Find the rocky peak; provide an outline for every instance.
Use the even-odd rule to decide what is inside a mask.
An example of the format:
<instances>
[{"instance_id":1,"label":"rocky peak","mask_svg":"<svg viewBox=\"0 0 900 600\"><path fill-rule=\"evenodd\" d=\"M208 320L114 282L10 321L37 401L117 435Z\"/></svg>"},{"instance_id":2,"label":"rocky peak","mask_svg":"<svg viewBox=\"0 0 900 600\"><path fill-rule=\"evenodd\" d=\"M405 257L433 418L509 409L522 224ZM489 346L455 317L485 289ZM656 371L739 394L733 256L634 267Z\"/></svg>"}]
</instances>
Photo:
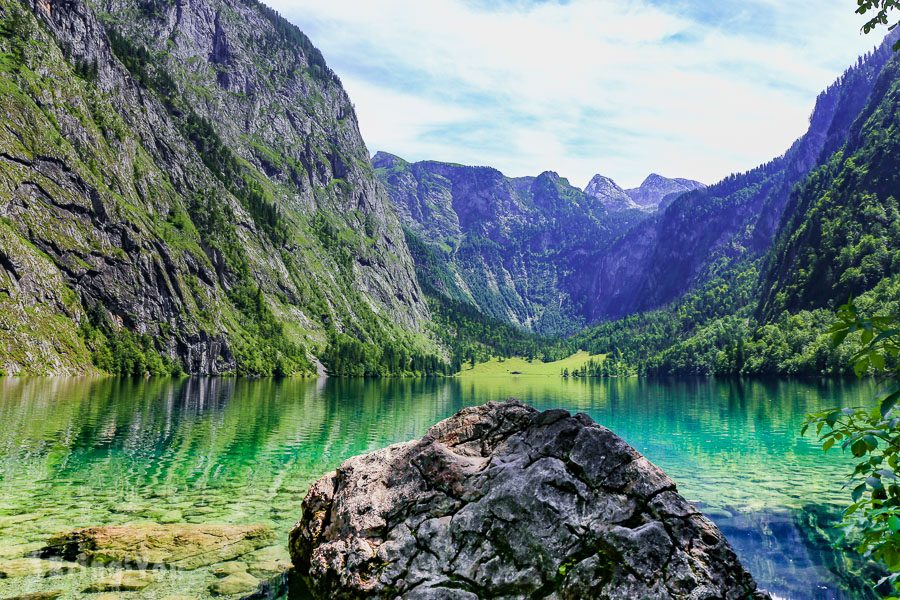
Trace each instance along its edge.
<instances>
[{"instance_id":1,"label":"rocky peak","mask_svg":"<svg viewBox=\"0 0 900 600\"><path fill-rule=\"evenodd\" d=\"M373 167L377 169L389 169L408 164L405 160L393 154L382 151L377 151L370 161Z\"/></svg>"},{"instance_id":2,"label":"rocky peak","mask_svg":"<svg viewBox=\"0 0 900 600\"><path fill-rule=\"evenodd\" d=\"M584 193L589 196L596 198L609 210L623 210L640 208L615 181L610 178L600 174L595 174L588 184L584 189Z\"/></svg>"},{"instance_id":3,"label":"rocky peak","mask_svg":"<svg viewBox=\"0 0 900 600\"><path fill-rule=\"evenodd\" d=\"M693 180L682 178L669 178L651 172L638 188L634 188L624 191L636 204L644 207L657 208L663 200L669 197L669 202L673 199L672 195L705 188L704 184Z\"/></svg>"}]
</instances>

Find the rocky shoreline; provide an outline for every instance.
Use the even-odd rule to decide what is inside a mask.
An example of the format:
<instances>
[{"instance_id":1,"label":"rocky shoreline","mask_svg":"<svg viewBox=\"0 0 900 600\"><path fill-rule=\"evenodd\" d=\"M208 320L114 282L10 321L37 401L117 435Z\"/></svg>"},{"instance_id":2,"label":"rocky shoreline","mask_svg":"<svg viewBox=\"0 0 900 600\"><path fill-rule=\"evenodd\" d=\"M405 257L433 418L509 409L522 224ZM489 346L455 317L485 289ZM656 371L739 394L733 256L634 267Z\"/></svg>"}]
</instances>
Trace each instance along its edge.
<instances>
[{"instance_id":1,"label":"rocky shoreline","mask_svg":"<svg viewBox=\"0 0 900 600\"><path fill-rule=\"evenodd\" d=\"M467 408L433 426L423 438L351 458L310 486L303 503L302 515L290 534L287 548L268 525L136 522L74 529L49 536L45 542L0 551L0 578L24 582L17 600L37 600L72 596L103 600L142 598L177 600L207 596L230 598L509 598L765 598L718 528L678 494L674 481L616 435L584 415L558 410L540 412L515 400ZM189 596L179 591L186 573L191 580ZM58 589L46 583L63 581Z\"/></svg>"}]
</instances>

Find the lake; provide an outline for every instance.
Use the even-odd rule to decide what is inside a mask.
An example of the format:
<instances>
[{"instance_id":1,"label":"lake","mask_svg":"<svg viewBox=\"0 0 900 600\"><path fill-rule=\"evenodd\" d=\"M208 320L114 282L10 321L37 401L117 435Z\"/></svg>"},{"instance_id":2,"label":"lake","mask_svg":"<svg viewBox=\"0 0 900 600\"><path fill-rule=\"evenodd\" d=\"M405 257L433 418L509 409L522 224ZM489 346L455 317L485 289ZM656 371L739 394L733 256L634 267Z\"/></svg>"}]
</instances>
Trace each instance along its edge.
<instances>
[{"instance_id":1,"label":"lake","mask_svg":"<svg viewBox=\"0 0 900 600\"><path fill-rule=\"evenodd\" d=\"M783 598L864 598L847 562L823 542L829 520L849 496L841 487L851 462L837 450L825 455L812 437L798 436L805 413L833 406L869 405L879 388L871 381L724 380L570 379L525 376L386 380L250 380L215 378L124 380L120 379L0 378L0 560L38 547L53 533L77 527L136 522L270 524L280 536L268 556L285 557L286 534L299 515L307 485L351 456L421 436L430 425L467 406L514 396L540 409L558 407L587 414L620 435L675 479L680 491L718 523L761 586ZM0 598L33 591L60 590L63 598L98 597L79 592L103 571L93 567L73 574L0 580ZM133 598L205 598L215 577L209 568L171 573Z\"/></svg>"}]
</instances>

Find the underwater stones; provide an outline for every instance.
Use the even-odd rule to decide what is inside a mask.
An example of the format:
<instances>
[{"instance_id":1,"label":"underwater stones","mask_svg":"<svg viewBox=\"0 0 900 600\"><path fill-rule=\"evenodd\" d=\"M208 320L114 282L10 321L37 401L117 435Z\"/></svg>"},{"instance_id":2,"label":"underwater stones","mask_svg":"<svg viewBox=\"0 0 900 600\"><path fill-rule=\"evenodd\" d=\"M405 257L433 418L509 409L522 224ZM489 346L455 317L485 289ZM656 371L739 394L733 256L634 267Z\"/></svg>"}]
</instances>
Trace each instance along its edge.
<instances>
[{"instance_id":1,"label":"underwater stones","mask_svg":"<svg viewBox=\"0 0 900 600\"><path fill-rule=\"evenodd\" d=\"M62 590L51 590L45 591L24 594L7 598L5 600L55 600L64 593Z\"/></svg>"},{"instance_id":2,"label":"underwater stones","mask_svg":"<svg viewBox=\"0 0 900 600\"><path fill-rule=\"evenodd\" d=\"M149 571L142 571L129 570L118 572L94 582L82 591L86 593L90 593L120 591L138 591L142 590L156 581L156 574Z\"/></svg>"},{"instance_id":3,"label":"underwater stones","mask_svg":"<svg viewBox=\"0 0 900 600\"><path fill-rule=\"evenodd\" d=\"M159 523L164 524L169 524L178 523L184 520L181 512L176 510L171 510L160 513L156 519Z\"/></svg>"},{"instance_id":4,"label":"underwater stones","mask_svg":"<svg viewBox=\"0 0 900 600\"><path fill-rule=\"evenodd\" d=\"M292 565L290 561L284 560L271 560L267 561L259 561L250 564L247 570L250 574L260 578L270 578L286 572L290 569Z\"/></svg>"},{"instance_id":5,"label":"underwater stones","mask_svg":"<svg viewBox=\"0 0 900 600\"><path fill-rule=\"evenodd\" d=\"M574 599L579 598L664 598L725 599L764 598L718 529L677 493L673 481L612 432L582 414L574 416L560 409L541 413L516 401L467 408L432 427L422 440L392 446L370 454L351 458L312 486L303 503L303 515L290 534L290 550L294 564L315 598L446 598L481 597Z\"/></svg>"},{"instance_id":6,"label":"underwater stones","mask_svg":"<svg viewBox=\"0 0 900 600\"><path fill-rule=\"evenodd\" d=\"M239 561L229 561L231 562L226 562L213 569L212 572L216 577L224 577L233 574L247 571L247 564Z\"/></svg>"},{"instance_id":7,"label":"underwater stones","mask_svg":"<svg viewBox=\"0 0 900 600\"><path fill-rule=\"evenodd\" d=\"M39 542L27 542L23 540L19 540L9 543L6 539L0 542L0 559L11 558L18 558L26 556L41 549L44 545Z\"/></svg>"},{"instance_id":8,"label":"underwater stones","mask_svg":"<svg viewBox=\"0 0 900 600\"><path fill-rule=\"evenodd\" d=\"M56 556L89 564L93 563L150 566L159 565L188 570L231 560L270 544L274 537L270 527L259 525L160 524L136 524L85 528L54 535L40 553L44 556Z\"/></svg>"},{"instance_id":9,"label":"underwater stones","mask_svg":"<svg viewBox=\"0 0 900 600\"><path fill-rule=\"evenodd\" d=\"M5 578L32 577L36 576L41 577L47 577L60 574L79 569L80 565L72 563L68 563L56 560L46 560L38 558L15 558L17 559L4 560L0 561L0 579Z\"/></svg>"},{"instance_id":10,"label":"underwater stones","mask_svg":"<svg viewBox=\"0 0 900 600\"><path fill-rule=\"evenodd\" d=\"M228 575L211 584L209 588L212 593L218 595L232 595L248 593L255 591L260 584L260 580L245 572L237 572Z\"/></svg>"}]
</instances>

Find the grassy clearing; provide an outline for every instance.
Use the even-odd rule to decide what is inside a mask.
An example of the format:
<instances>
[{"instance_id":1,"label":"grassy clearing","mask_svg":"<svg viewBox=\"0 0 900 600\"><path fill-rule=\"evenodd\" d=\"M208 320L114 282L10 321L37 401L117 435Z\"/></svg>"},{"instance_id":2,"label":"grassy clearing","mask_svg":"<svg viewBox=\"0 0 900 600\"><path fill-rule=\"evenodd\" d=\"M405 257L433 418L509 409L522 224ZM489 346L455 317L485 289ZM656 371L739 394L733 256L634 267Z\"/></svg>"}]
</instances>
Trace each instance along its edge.
<instances>
[{"instance_id":1,"label":"grassy clearing","mask_svg":"<svg viewBox=\"0 0 900 600\"><path fill-rule=\"evenodd\" d=\"M479 363L474 366L468 363L463 366L459 374L460 377L476 376L505 376L512 375L535 376L560 376L563 369L573 370L582 367L590 358L599 361L605 360L605 354L592 355L585 351L580 351L568 357L557 361L545 363L536 358L532 362L520 357L508 358L493 358L487 362Z\"/></svg>"}]
</instances>

